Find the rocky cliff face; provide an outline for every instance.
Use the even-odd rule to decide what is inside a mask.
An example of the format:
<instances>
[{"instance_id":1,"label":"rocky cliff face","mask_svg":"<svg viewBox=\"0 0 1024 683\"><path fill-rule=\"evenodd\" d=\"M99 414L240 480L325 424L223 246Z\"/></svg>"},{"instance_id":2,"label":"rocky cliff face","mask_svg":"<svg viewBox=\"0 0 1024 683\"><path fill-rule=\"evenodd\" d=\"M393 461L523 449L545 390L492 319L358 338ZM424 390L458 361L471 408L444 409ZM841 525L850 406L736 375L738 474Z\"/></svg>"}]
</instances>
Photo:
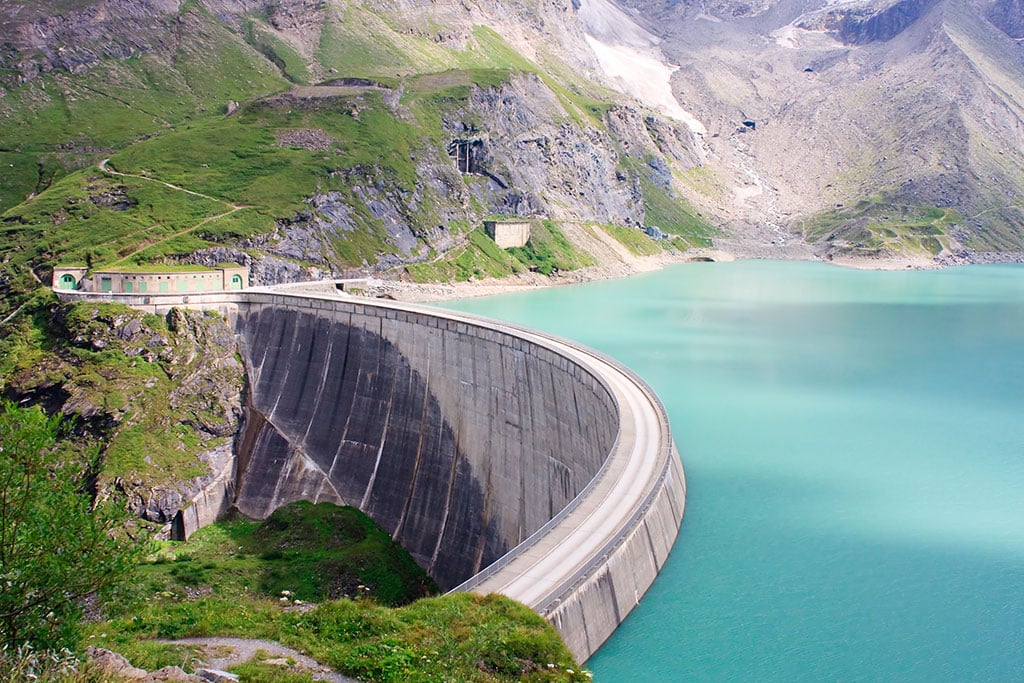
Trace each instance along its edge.
<instances>
[{"instance_id":1,"label":"rocky cliff face","mask_svg":"<svg viewBox=\"0 0 1024 683\"><path fill-rule=\"evenodd\" d=\"M934 3L930 0L883 0L885 1L843 3L801 20L797 27L813 30L824 30L832 33L842 42L849 45L861 45L874 42L891 40L920 18L923 12Z\"/></svg>"},{"instance_id":2,"label":"rocky cliff face","mask_svg":"<svg viewBox=\"0 0 1024 683\"><path fill-rule=\"evenodd\" d=\"M0 10L0 33L3 37L5 49L0 64L9 84L12 71L20 81L33 80L41 74L55 70L79 72L106 59L125 59L166 46L175 39L173 19L181 4L176 0L145 0L138 2L123 0L97 0L62 5L46 2L13 5L6 3Z\"/></svg>"},{"instance_id":3,"label":"rocky cliff face","mask_svg":"<svg viewBox=\"0 0 1024 683\"><path fill-rule=\"evenodd\" d=\"M618 172L620 145L641 144L640 138L573 124L553 92L535 76L522 76L497 89L475 89L460 118L445 120L445 128L452 137L473 137L481 140L479 172L488 172L488 182L475 184L472 191L486 205L489 212L516 215L547 215L557 219L592 220L603 222L640 222L642 218L640 197L624 175ZM478 130L470 131L464 120L479 118Z\"/></svg>"},{"instance_id":4,"label":"rocky cliff face","mask_svg":"<svg viewBox=\"0 0 1024 683\"><path fill-rule=\"evenodd\" d=\"M75 427L68 448L99 453L95 464L97 496L122 495L139 517L158 526L166 536L181 507L211 481L231 472L234 462L231 448L239 427L244 369L237 357L234 336L227 324L217 316L175 310L164 319L112 304L59 305L36 313L35 324L44 326L46 343L27 342L21 347L14 342L28 330L28 320L7 329L3 350L9 354L0 382L5 399L44 404L49 411L62 413Z\"/></svg>"},{"instance_id":5,"label":"rocky cliff face","mask_svg":"<svg viewBox=\"0 0 1024 683\"><path fill-rule=\"evenodd\" d=\"M1020 0L993 0L988 3L986 15L991 22L1012 38L1018 40L1024 38L1024 2Z\"/></svg>"},{"instance_id":6,"label":"rocky cliff face","mask_svg":"<svg viewBox=\"0 0 1024 683\"><path fill-rule=\"evenodd\" d=\"M527 1L510 5L487 0L447 1L427 3L368 0L338 5L322 0L202 0L201 7L212 18L240 31L253 16L263 20L283 37L296 43L295 47L310 60L318 59L310 39L320 40L325 25L333 21L345 22L348 11L377 12L401 33L427 39L448 48L465 49L477 26L489 25L531 60L543 51L582 41L582 32L574 17L576 9L569 0L550 2ZM174 50L184 36L180 25L189 5L178 0L79 0L71 3L52 0L39 0L0 7L0 35L4 49L0 54L0 66L17 72L23 81L53 70L79 71L109 59L123 59L142 54ZM569 63L593 67L593 60L584 52L569 52L562 55ZM313 68L327 74L322 64Z\"/></svg>"}]
</instances>

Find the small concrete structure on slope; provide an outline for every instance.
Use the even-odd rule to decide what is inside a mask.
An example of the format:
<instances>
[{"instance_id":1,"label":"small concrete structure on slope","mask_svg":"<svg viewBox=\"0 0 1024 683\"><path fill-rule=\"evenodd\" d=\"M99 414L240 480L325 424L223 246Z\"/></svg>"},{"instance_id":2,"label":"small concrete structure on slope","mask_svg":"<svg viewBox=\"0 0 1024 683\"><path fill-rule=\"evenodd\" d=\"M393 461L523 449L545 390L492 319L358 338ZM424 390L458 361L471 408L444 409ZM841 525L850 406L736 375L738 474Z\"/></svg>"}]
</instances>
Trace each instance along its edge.
<instances>
[{"instance_id":1,"label":"small concrete structure on slope","mask_svg":"<svg viewBox=\"0 0 1024 683\"><path fill-rule=\"evenodd\" d=\"M234 486L205 494L195 505L224 505L228 495L242 512L260 517L295 499L324 500L360 507L396 538L445 589L503 593L530 606L554 624L575 656L585 661L617 627L649 587L668 556L682 520L685 496L683 473L663 408L648 387L625 368L576 344L519 327L417 305L361 299L333 291L317 292L284 287L190 296L186 306L218 309L236 325L250 380L245 429L238 451ZM155 312L163 311L155 298L107 296ZM206 519L211 515L195 513L187 519Z\"/></svg>"},{"instance_id":2,"label":"small concrete structure on slope","mask_svg":"<svg viewBox=\"0 0 1024 683\"><path fill-rule=\"evenodd\" d=\"M494 240L497 245L503 249L525 246L530 238L531 230L529 220L486 220L484 224L485 233Z\"/></svg>"}]
</instances>

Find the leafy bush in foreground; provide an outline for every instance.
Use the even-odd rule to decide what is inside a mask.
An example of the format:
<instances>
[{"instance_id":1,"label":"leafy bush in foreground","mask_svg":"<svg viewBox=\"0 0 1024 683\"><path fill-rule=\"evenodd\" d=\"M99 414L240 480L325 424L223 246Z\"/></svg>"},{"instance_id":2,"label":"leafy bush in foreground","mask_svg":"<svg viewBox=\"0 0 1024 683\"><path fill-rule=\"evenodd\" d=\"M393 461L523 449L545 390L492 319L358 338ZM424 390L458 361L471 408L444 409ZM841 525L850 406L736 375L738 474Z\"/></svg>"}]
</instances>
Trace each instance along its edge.
<instances>
[{"instance_id":1,"label":"leafy bush in foreground","mask_svg":"<svg viewBox=\"0 0 1024 683\"><path fill-rule=\"evenodd\" d=\"M38 408L21 408L7 402L0 404L0 589L0 645L13 650L28 644L37 650L51 650L76 644L82 599L118 582L132 566L133 545L116 533L124 520L124 513L106 505L95 506L87 487L92 463L59 447L60 426L59 417L49 418Z\"/></svg>"}]
</instances>

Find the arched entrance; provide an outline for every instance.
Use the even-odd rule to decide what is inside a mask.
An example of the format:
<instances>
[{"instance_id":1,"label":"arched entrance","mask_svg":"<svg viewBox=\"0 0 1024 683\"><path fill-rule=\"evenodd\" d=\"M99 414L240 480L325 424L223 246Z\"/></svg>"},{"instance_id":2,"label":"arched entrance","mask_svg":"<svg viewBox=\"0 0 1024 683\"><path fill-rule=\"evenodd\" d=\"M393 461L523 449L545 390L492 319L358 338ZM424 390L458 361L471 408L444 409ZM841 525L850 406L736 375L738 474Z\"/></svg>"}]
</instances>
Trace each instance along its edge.
<instances>
[{"instance_id":1,"label":"arched entrance","mask_svg":"<svg viewBox=\"0 0 1024 683\"><path fill-rule=\"evenodd\" d=\"M65 290L71 290L75 289L77 283L73 275L67 273L60 275L59 282L59 288Z\"/></svg>"},{"instance_id":2,"label":"arched entrance","mask_svg":"<svg viewBox=\"0 0 1024 683\"><path fill-rule=\"evenodd\" d=\"M229 289L234 290L238 290L242 289L242 279L240 275L236 274L231 276Z\"/></svg>"}]
</instances>

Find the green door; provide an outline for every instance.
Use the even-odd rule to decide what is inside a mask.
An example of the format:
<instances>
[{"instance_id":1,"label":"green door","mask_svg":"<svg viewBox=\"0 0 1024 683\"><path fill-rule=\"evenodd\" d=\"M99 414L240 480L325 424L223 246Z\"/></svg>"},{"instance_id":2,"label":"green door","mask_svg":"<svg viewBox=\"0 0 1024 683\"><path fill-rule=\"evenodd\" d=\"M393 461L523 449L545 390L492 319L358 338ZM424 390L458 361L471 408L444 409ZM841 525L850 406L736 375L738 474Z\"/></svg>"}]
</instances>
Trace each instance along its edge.
<instances>
[{"instance_id":1,"label":"green door","mask_svg":"<svg viewBox=\"0 0 1024 683\"><path fill-rule=\"evenodd\" d=\"M161 281L159 284L159 290L161 293L165 293L169 292L169 282L165 281Z\"/></svg>"},{"instance_id":2,"label":"green door","mask_svg":"<svg viewBox=\"0 0 1024 683\"><path fill-rule=\"evenodd\" d=\"M147 282L145 281L140 281L139 286L139 293L143 293L147 292Z\"/></svg>"},{"instance_id":3,"label":"green door","mask_svg":"<svg viewBox=\"0 0 1024 683\"><path fill-rule=\"evenodd\" d=\"M134 289L133 284L131 281L125 281L124 284L124 291L127 293L133 293Z\"/></svg>"},{"instance_id":4,"label":"green door","mask_svg":"<svg viewBox=\"0 0 1024 683\"><path fill-rule=\"evenodd\" d=\"M230 284L230 289L234 290L238 290L242 289L242 279L240 275L236 274L231 277Z\"/></svg>"},{"instance_id":5,"label":"green door","mask_svg":"<svg viewBox=\"0 0 1024 683\"><path fill-rule=\"evenodd\" d=\"M101 292L112 292L112 283L111 278L107 277L101 277Z\"/></svg>"},{"instance_id":6,"label":"green door","mask_svg":"<svg viewBox=\"0 0 1024 683\"><path fill-rule=\"evenodd\" d=\"M75 289L76 283L74 276L70 274L66 273L60 277L59 284L59 288L66 290L71 290Z\"/></svg>"}]
</instances>

